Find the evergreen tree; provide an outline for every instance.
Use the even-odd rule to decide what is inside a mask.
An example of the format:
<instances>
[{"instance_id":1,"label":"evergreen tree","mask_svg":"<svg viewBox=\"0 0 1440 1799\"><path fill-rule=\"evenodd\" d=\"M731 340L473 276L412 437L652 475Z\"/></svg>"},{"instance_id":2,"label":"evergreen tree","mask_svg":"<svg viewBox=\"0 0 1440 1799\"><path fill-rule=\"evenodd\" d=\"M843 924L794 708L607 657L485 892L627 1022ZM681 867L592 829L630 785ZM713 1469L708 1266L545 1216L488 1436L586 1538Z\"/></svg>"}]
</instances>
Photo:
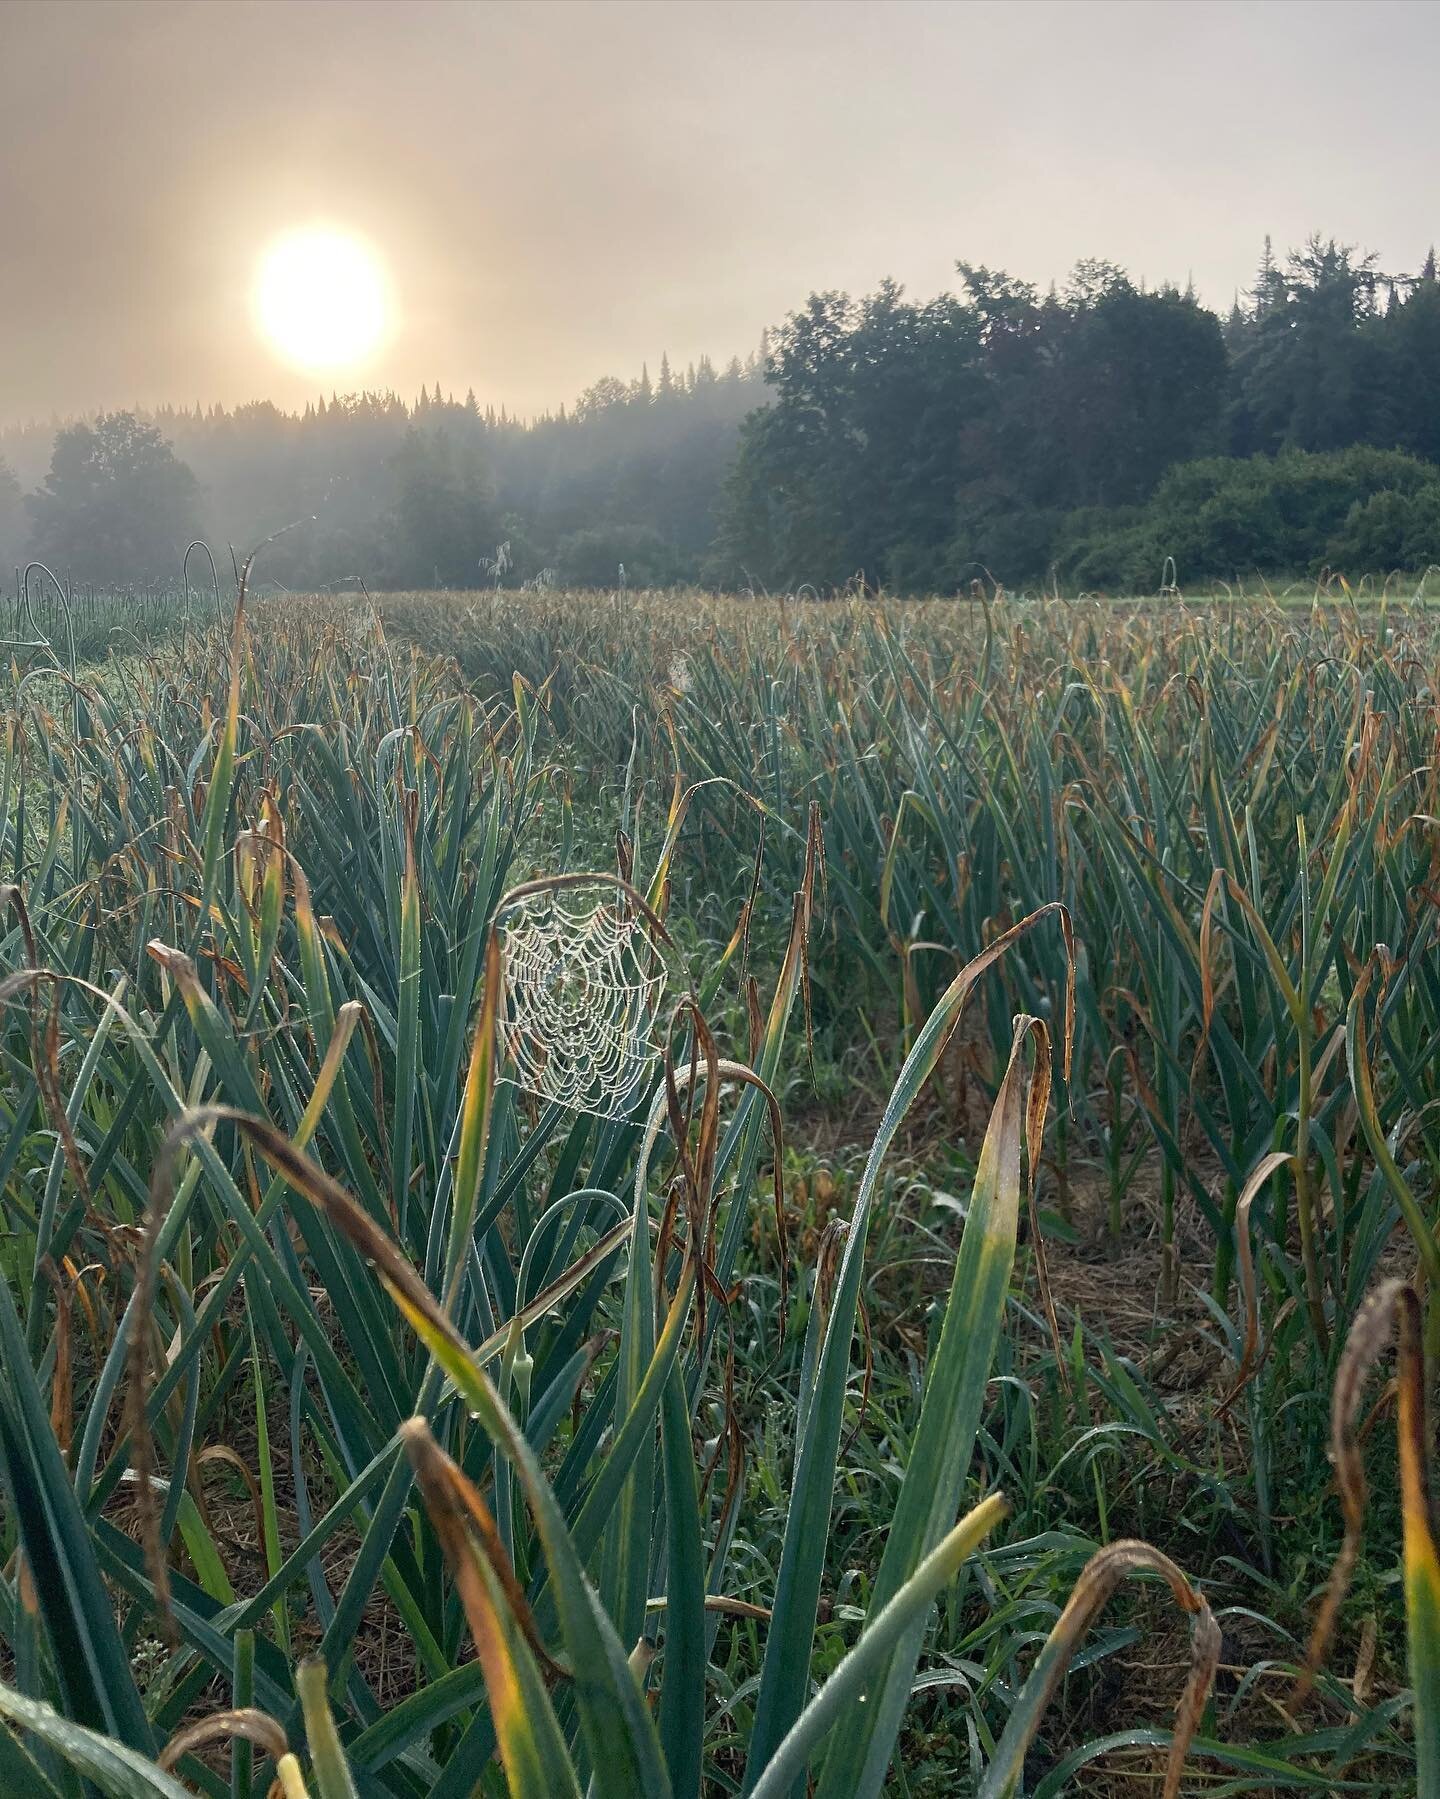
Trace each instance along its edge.
<instances>
[{"instance_id":1,"label":"evergreen tree","mask_svg":"<svg viewBox=\"0 0 1440 1799\"><path fill-rule=\"evenodd\" d=\"M476 443L459 443L446 427L424 428L415 425L407 432L395 461L397 483L392 574L408 585L471 588L481 584L480 560L494 551L498 518L493 484L482 452Z\"/></svg>"},{"instance_id":2,"label":"evergreen tree","mask_svg":"<svg viewBox=\"0 0 1440 1799\"><path fill-rule=\"evenodd\" d=\"M1264 318L1284 303L1284 279L1277 267L1274 256L1271 235L1267 233L1264 240L1264 248L1252 295L1253 316L1257 319Z\"/></svg>"}]
</instances>

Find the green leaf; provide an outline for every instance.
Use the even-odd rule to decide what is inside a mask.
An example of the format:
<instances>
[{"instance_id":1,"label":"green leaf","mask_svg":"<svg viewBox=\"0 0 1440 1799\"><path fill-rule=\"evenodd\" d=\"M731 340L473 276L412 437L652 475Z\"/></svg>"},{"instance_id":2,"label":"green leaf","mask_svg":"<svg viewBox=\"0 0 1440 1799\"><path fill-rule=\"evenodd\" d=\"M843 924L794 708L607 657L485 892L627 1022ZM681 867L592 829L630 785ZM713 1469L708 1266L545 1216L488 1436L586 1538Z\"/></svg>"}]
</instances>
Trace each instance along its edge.
<instances>
[{"instance_id":1,"label":"green leaf","mask_svg":"<svg viewBox=\"0 0 1440 1799\"><path fill-rule=\"evenodd\" d=\"M1034 912L1002 934L956 976L919 1033L882 1115L858 1190L793 1474L790 1506L743 1787L747 1794L798 1716L806 1697L819 1591L827 1543L846 1388L870 1215L884 1158L901 1123L936 1064L976 983L1020 939L1051 913L1058 914L1070 945L1069 913L1054 902ZM1067 992L1066 1045L1071 1041L1073 988Z\"/></svg>"},{"instance_id":2,"label":"green leaf","mask_svg":"<svg viewBox=\"0 0 1440 1799\"><path fill-rule=\"evenodd\" d=\"M495 1731L512 1799L579 1799L580 1785L520 1615L533 1625L512 1569L504 1561L497 1528L477 1489L435 1443L423 1421L416 1418L405 1427L405 1443L428 1511L454 1575L483 1670Z\"/></svg>"},{"instance_id":3,"label":"green leaf","mask_svg":"<svg viewBox=\"0 0 1440 1799\"><path fill-rule=\"evenodd\" d=\"M922 1411L871 1598L872 1613L886 1608L941 1538L956 1510L967 1474L1006 1302L1018 1231L1024 1103L1023 1042L1037 1032L1043 1063L1036 1076L1038 1107L1031 1147L1037 1147L1049 1082L1048 1045L1042 1025L1026 1017L1018 1022L1010 1058L983 1142L939 1340L927 1373ZM880 1792L909 1695L926 1621L923 1612L900 1634L877 1669L864 1705L849 1714L829 1747L818 1799L857 1799Z\"/></svg>"},{"instance_id":4,"label":"green leaf","mask_svg":"<svg viewBox=\"0 0 1440 1799\"><path fill-rule=\"evenodd\" d=\"M329 1704L325 1664L316 1658L302 1662L296 1673L296 1684L304 1718L307 1741L319 1799L359 1799Z\"/></svg>"},{"instance_id":5,"label":"green leaf","mask_svg":"<svg viewBox=\"0 0 1440 1799\"><path fill-rule=\"evenodd\" d=\"M921 1627L938 1591L952 1580L962 1564L1010 1509L999 1494L988 1497L943 1537L886 1605L873 1612L861 1637L803 1711L752 1790L756 1799L781 1799L803 1777L807 1761L826 1733L851 1709L867 1708L880 1687L887 1661L918 1623Z\"/></svg>"},{"instance_id":6,"label":"green leaf","mask_svg":"<svg viewBox=\"0 0 1440 1799\"><path fill-rule=\"evenodd\" d=\"M192 1799L185 1788L160 1770L152 1761L121 1743L71 1721L46 1704L31 1700L0 1682L0 1713L12 1727L33 1733L68 1765L95 1784L106 1799ZM28 1789L7 1787L7 1791L19 1793ZM46 1793L43 1783L38 1792ZM5 1767L0 1756L0 1771Z\"/></svg>"},{"instance_id":7,"label":"green leaf","mask_svg":"<svg viewBox=\"0 0 1440 1799\"><path fill-rule=\"evenodd\" d=\"M659 1723L661 1743L676 1799L700 1799L706 1687L705 1565L696 1471L683 1380L678 1367L671 1367L662 1404L662 1439L667 1530L667 1576Z\"/></svg>"},{"instance_id":8,"label":"green leaf","mask_svg":"<svg viewBox=\"0 0 1440 1799\"><path fill-rule=\"evenodd\" d=\"M55 1664L70 1716L138 1750L151 1751L154 1740L96 1561L90 1534L35 1381L7 1282L0 1278L0 1466L23 1551L29 1562Z\"/></svg>"}]
</instances>

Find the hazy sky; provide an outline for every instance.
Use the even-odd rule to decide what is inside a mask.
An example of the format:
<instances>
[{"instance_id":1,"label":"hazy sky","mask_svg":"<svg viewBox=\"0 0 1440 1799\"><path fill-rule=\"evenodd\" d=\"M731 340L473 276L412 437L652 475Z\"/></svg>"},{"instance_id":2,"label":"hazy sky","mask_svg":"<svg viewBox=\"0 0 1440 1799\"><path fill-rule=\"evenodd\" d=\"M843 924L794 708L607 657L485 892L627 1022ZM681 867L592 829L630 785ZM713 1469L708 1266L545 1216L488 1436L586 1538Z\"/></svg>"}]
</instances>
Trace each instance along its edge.
<instances>
[{"instance_id":1,"label":"hazy sky","mask_svg":"<svg viewBox=\"0 0 1440 1799\"><path fill-rule=\"evenodd\" d=\"M282 366L251 322L252 272L270 239L319 220L362 233L384 256L396 303L395 332L370 364L324 377L323 386L442 384L526 412L567 399L602 374L747 351L813 288L868 289L888 273L923 295L953 284L957 257L1047 283L1084 255L1111 258L1152 281L1188 278L1217 306L1250 280L1267 229L1281 250L1315 228L1378 250L1387 268L1413 269L1440 230L1440 4L1333 0L1015 0L999 5L900 0L536 0L532 3L172 0L0 0L0 419L159 401L302 400L322 384Z\"/></svg>"}]
</instances>

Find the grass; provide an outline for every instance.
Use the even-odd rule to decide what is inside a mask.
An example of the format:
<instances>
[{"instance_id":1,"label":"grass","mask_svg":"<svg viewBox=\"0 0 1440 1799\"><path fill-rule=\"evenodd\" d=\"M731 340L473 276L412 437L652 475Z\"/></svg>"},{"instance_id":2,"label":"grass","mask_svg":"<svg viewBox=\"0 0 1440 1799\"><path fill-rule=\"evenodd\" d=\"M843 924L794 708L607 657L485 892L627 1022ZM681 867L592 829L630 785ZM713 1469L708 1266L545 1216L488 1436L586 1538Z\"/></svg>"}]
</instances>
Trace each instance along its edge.
<instances>
[{"instance_id":1,"label":"grass","mask_svg":"<svg viewBox=\"0 0 1440 1799\"><path fill-rule=\"evenodd\" d=\"M1429 610L1351 603L775 602L672 595L429 595L253 601L222 629L206 592L169 637L148 595L98 602L75 688L42 649L18 652L0 766L3 1256L1 1296L0 1772L42 1794L163 1792L418 1795L583 1792L817 1794L1435 1792L1435 1554L1424 1415L1440 1343L1437 1265L1436 630ZM538 878L618 868L670 939L664 1075L625 1120L570 1114L507 1083L501 961L507 893ZM1366 1384L1385 1330L1400 1321L1399 1387Z\"/></svg>"}]
</instances>

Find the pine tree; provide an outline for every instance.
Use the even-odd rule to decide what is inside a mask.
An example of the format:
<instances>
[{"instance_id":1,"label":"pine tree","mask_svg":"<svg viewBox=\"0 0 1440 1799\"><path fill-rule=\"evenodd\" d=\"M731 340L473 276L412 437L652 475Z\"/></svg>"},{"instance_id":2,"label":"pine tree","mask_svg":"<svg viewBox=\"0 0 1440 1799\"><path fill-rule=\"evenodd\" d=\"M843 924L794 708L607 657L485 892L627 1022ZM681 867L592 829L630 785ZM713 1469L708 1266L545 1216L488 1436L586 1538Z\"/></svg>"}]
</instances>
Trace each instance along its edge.
<instances>
[{"instance_id":1,"label":"pine tree","mask_svg":"<svg viewBox=\"0 0 1440 1799\"><path fill-rule=\"evenodd\" d=\"M1262 318L1274 311L1280 305L1284 295L1284 278L1275 264L1271 235L1267 233L1264 240L1264 249L1252 296L1255 318Z\"/></svg>"}]
</instances>

